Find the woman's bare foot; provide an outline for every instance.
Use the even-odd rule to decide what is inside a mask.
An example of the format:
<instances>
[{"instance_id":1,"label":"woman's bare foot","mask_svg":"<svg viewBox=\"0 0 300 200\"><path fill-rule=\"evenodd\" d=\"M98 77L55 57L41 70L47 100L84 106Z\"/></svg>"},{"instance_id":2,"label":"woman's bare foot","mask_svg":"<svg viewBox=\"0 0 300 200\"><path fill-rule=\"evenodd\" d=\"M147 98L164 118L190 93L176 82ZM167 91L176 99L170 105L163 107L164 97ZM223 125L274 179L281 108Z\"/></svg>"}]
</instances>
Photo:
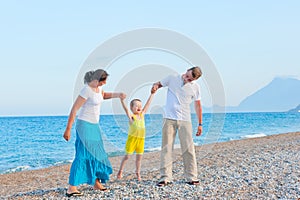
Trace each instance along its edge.
<instances>
[{"instance_id":1,"label":"woman's bare foot","mask_svg":"<svg viewBox=\"0 0 300 200\"><path fill-rule=\"evenodd\" d=\"M84 194L80 192L79 192L76 186L69 186L69 187L66 193L66 196L70 197L73 196L81 196Z\"/></svg>"},{"instance_id":2,"label":"woman's bare foot","mask_svg":"<svg viewBox=\"0 0 300 200\"><path fill-rule=\"evenodd\" d=\"M139 172L136 172L136 174L138 181L141 181L142 180Z\"/></svg>"},{"instance_id":3,"label":"woman's bare foot","mask_svg":"<svg viewBox=\"0 0 300 200\"><path fill-rule=\"evenodd\" d=\"M119 171L117 175L117 179L121 179L123 177L122 172L124 171L120 170Z\"/></svg>"},{"instance_id":4,"label":"woman's bare foot","mask_svg":"<svg viewBox=\"0 0 300 200\"><path fill-rule=\"evenodd\" d=\"M79 192L76 186L71 186L71 184L68 188L67 193L70 193Z\"/></svg>"},{"instance_id":5,"label":"woman's bare foot","mask_svg":"<svg viewBox=\"0 0 300 200\"><path fill-rule=\"evenodd\" d=\"M104 191L109 190L101 184L97 178L93 188L95 189L93 190L99 190Z\"/></svg>"}]
</instances>

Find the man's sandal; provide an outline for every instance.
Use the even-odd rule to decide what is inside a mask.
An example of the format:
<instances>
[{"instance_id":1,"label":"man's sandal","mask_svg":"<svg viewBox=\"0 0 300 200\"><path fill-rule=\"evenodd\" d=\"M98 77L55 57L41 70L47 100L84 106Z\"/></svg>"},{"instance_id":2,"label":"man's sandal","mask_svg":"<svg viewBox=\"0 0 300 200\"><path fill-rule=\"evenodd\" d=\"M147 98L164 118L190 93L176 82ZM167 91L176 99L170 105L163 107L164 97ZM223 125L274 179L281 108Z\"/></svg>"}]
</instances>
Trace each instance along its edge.
<instances>
[{"instance_id":1,"label":"man's sandal","mask_svg":"<svg viewBox=\"0 0 300 200\"><path fill-rule=\"evenodd\" d=\"M165 181L161 181L156 185L159 187L166 186L170 184L171 184L171 182Z\"/></svg>"},{"instance_id":2,"label":"man's sandal","mask_svg":"<svg viewBox=\"0 0 300 200\"><path fill-rule=\"evenodd\" d=\"M198 181L189 181L191 182L186 182L187 184L192 185L199 185L201 183Z\"/></svg>"},{"instance_id":3,"label":"man's sandal","mask_svg":"<svg viewBox=\"0 0 300 200\"><path fill-rule=\"evenodd\" d=\"M82 193L78 191L70 193L66 192L66 196L69 197L75 196L73 197L79 196L83 196L83 193Z\"/></svg>"}]
</instances>

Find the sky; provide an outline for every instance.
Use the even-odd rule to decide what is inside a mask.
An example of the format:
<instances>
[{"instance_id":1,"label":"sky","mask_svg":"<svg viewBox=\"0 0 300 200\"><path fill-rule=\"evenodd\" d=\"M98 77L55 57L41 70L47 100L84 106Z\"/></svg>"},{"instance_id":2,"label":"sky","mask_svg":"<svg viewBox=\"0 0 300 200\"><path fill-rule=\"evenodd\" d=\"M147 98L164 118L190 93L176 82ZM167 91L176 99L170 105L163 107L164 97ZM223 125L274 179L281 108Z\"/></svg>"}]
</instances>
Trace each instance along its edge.
<instances>
[{"instance_id":1,"label":"sky","mask_svg":"<svg viewBox=\"0 0 300 200\"><path fill-rule=\"evenodd\" d=\"M74 90L79 73L90 54L102 44L114 37L136 29L153 28L173 31L189 38L202 47L214 64L222 83L224 90L226 106L236 106L245 98L269 83L276 77L292 77L300 79L299 53L300 49L300 1L294 0L281 1L277 0L253 1L240 1L236 0L220 1L138 1L134 0L130 1L32 1L11 0L1 2L0 11L1 30L0 35L0 92L1 96L0 109L0 116L55 115L68 115L74 99ZM124 55L113 63L107 71L110 75L104 90L111 91L115 90L120 80L133 69L152 63L167 66L178 73L184 73L190 64L179 57L156 49L139 51ZM199 82L203 91L203 106L209 106L213 100L209 99L210 88L205 81L205 65L203 77ZM141 96L143 100L147 98L149 85L146 85L129 97L136 95ZM164 104L164 99L162 91L155 100L155 105ZM102 112L109 112L108 103Z\"/></svg>"}]
</instances>

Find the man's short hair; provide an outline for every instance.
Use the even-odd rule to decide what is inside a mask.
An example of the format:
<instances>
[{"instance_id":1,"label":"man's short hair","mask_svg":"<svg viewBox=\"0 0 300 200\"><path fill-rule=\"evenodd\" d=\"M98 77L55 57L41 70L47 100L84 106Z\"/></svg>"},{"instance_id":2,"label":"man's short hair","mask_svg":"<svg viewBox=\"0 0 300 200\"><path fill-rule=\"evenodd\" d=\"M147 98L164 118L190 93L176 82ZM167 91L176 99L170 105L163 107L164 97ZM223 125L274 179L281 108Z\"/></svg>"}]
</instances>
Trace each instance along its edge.
<instances>
[{"instance_id":1,"label":"man's short hair","mask_svg":"<svg viewBox=\"0 0 300 200\"><path fill-rule=\"evenodd\" d=\"M202 72L200 68L201 67L196 66L194 67L193 67L187 70L190 71L191 70L192 71L192 75L195 80L196 80L200 77L202 76Z\"/></svg>"}]
</instances>

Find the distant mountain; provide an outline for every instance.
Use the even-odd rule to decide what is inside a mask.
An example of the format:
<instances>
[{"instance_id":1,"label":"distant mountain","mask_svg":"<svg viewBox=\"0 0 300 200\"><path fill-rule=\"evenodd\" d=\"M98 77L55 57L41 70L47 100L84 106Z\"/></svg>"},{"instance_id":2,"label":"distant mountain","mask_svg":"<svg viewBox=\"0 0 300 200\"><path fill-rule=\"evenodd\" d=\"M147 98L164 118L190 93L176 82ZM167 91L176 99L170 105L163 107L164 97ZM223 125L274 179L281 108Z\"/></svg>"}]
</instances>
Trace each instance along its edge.
<instances>
[{"instance_id":1,"label":"distant mountain","mask_svg":"<svg viewBox=\"0 0 300 200\"><path fill-rule=\"evenodd\" d=\"M274 112L287 111L291 109L296 107L300 102L300 80L293 78L282 78L278 77L273 79L270 83L253 94L247 97L236 107L228 107L226 111L245 112Z\"/></svg>"},{"instance_id":2,"label":"distant mountain","mask_svg":"<svg viewBox=\"0 0 300 200\"><path fill-rule=\"evenodd\" d=\"M288 112L300 112L300 103L297 107L292 109L288 110Z\"/></svg>"}]
</instances>

